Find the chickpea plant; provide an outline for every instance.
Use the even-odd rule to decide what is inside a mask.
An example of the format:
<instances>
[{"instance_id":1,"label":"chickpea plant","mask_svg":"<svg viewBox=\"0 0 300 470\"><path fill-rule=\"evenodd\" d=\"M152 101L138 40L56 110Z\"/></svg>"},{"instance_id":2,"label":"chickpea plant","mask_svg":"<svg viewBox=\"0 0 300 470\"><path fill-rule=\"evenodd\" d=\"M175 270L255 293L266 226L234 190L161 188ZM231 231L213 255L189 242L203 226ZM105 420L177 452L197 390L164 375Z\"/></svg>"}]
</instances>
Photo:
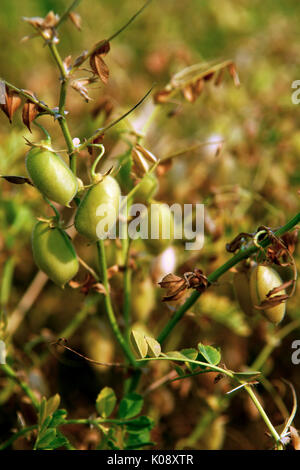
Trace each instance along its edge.
<instances>
[{"instance_id":1,"label":"chickpea plant","mask_svg":"<svg viewBox=\"0 0 300 470\"><path fill-rule=\"evenodd\" d=\"M95 304L101 295L112 331L124 355L124 362L107 364L83 358L102 366L126 370L129 378L125 383L123 397L118 401L114 390L107 385L100 391L95 406L95 415L86 418L68 419L66 410L60 407L59 394L39 400L25 379L20 379L13 367L13 357L9 349L7 363L0 366L7 377L18 384L31 401L37 416L36 424L22 428L0 447L7 448L20 436L32 435L34 449L75 448L63 433L66 424L91 425L100 433L98 449L136 449L154 445L150 433L155 424L152 418L142 414L145 396L138 392L142 376L152 361L168 361L176 372L176 381L204 373L216 373L216 381L225 377L233 384L231 392L243 389L252 400L267 428L276 449L283 449L290 436L290 428L296 412L296 401L293 386L294 406L284 431L278 431L268 417L253 388L262 376L260 358L244 372L235 372L222 365L221 351L217 348L200 342L195 348L191 347L179 351L163 352L163 343L190 307L194 305L198 298L226 272L235 267L234 284L238 301L246 315L262 314L267 321L277 324L284 318L287 300L295 288L296 270L293 279L284 283L271 264L283 264L282 259L288 260L289 265L294 266L288 242L289 231L300 221L300 213L274 232L263 226L252 234L239 234L226 249L234 255L223 265L208 275L197 269L181 277L171 273L164 277L159 285L166 290L165 302L178 302L176 310L156 339L139 330L132 329L131 310L131 267L129 262L130 242L128 237L121 237L123 260L122 276L124 285L123 328L118 323L113 306L110 284L111 271L107 267L103 230L98 226L102 216L96 214L96 207L105 203L111 210L107 223L109 229L115 224L121 194L126 195L128 203L137 202L148 204L157 193L158 183L155 172L161 163L143 144L144 135L132 132L133 136L129 150L119 158L119 174L114 169L103 174L95 172L105 150L103 140L106 132L123 120L148 97L149 92L126 114L97 130L81 142L73 138L69 128L72 112L67 113L65 108L66 96L70 85L88 102L88 86L99 79L106 85L110 73L103 58L110 52L111 42L149 5L149 1L116 33L84 52L72 63L69 58L63 61L58 49L60 27L70 18L76 26L80 26L80 16L73 11L81 1L75 0L61 17L51 12L44 18L25 18L42 40L52 55L60 73L60 98L57 108L51 108L31 92L20 89L2 78L1 83L5 91L5 102L0 106L11 121L16 110L23 105L23 123L31 130L32 123L38 125L47 136L38 143L27 142L30 148L26 156L26 166L28 177L7 175L1 177L13 184L32 184L53 210L53 218L39 217L32 234L32 250L35 263L59 288L79 285L74 279L81 264L88 273L88 281L83 288L97 292L96 297L90 296ZM239 86L237 71L232 60L193 66L175 75L167 86L154 94L155 107L145 130L163 106L179 93L189 102L195 102L206 83L216 77L219 81L227 69L235 82ZM74 209L74 229L96 248L101 272L96 272L77 256L72 241L68 235L57 204ZM63 134L69 159L69 166L53 147L49 134L36 120L41 116L47 116L56 122ZM170 239L164 240L160 229L158 238L144 241L150 255L158 255L169 246L174 235L173 216L167 207L159 203L159 218L171 221ZM77 176L77 160L86 148L94 159L90 174L90 184L85 186ZM88 60L92 75L87 79L74 78L74 73L79 72ZM59 339L56 345L80 354L71 349L65 339ZM3 278L12 276L8 264ZM274 330L278 338L284 336L281 331ZM134 185L132 170L139 182Z\"/></svg>"}]
</instances>

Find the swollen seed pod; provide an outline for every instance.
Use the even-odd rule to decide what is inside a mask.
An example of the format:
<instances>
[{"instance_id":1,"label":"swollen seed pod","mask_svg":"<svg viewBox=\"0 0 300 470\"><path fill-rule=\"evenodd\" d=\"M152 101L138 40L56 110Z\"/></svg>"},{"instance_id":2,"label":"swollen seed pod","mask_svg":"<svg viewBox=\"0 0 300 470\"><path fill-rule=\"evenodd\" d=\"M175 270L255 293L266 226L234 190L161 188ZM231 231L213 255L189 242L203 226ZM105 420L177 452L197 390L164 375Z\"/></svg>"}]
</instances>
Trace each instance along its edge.
<instances>
[{"instance_id":1,"label":"swollen seed pod","mask_svg":"<svg viewBox=\"0 0 300 470\"><path fill-rule=\"evenodd\" d=\"M75 216L75 227L78 232L86 237L92 242L106 237L105 235L111 230L117 220L119 208L119 204L121 193L120 188L116 180L107 174L102 181L92 186L87 192L80 203Z\"/></svg>"},{"instance_id":2,"label":"swollen seed pod","mask_svg":"<svg viewBox=\"0 0 300 470\"><path fill-rule=\"evenodd\" d=\"M240 306L242 310L245 314L250 316L254 314L253 307L250 292L249 277L249 273L244 271L239 271L234 274L233 281L234 289L236 297Z\"/></svg>"},{"instance_id":3,"label":"swollen seed pod","mask_svg":"<svg viewBox=\"0 0 300 470\"><path fill-rule=\"evenodd\" d=\"M253 268L250 275L250 293L252 301L255 310L261 313L272 323L277 324L284 318L286 306L285 301L273 307L262 310L258 309L255 309L255 306L259 306L264 300L267 300L267 294L273 289L282 285L283 283L278 273L270 267L259 265ZM284 289L273 295L282 295L286 293Z\"/></svg>"},{"instance_id":4,"label":"swollen seed pod","mask_svg":"<svg viewBox=\"0 0 300 470\"><path fill-rule=\"evenodd\" d=\"M51 200L67 207L76 194L78 189L78 182L76 177L61 157L52 151L38 147L34 147L27 153L26 160L26 166L28 174L35 186L39 189L42 194Z\"/></svg>"},{"instance_id":5,"label":"swollen seed pod","mask_svg":"<svg viewBox=\"0 0 300 470\"><path fill-rule=\"evenodd\" d=\"M163 251L168 247L174 238L174 217L167 204L159 203L151 204L151 210L148 211L148 239L144 240L145 244L150 252L156 255L160 254Z\"/></svg>"},{"instance_id":6,"label":"swollen seed pod","mask_svg":"<svg viewBox=\"0 0 300 470\"><path fill-rule=\"evenodd\" d=\"M79 267L79 263L73 246L66 233L61 228L51 228L47 222L43 222L39 221L34 227L32 237L32 245L34 261L37 265L54 283L63 288L65 284L73 278L77 274Z\"/></svg>"}]
</instances>

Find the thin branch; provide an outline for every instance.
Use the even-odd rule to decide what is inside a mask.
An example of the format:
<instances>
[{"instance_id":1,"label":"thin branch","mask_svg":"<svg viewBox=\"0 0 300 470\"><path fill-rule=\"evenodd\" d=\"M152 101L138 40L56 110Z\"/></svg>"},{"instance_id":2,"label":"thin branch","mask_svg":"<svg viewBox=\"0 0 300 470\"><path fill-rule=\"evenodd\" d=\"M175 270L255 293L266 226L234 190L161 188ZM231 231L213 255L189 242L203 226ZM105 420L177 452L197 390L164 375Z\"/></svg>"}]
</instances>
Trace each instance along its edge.
<instances>
[{"instance_id":1,"label":"thin branch","mask_svg":"<svg viewBox=\"0 0 300 470\"><path fill-rule=\"evenodd\" d=\"M241 261L248 258L262 247L264 248L268 246L271 242L270 238L266 238L257 246L254 245L245 250L241 250L234 256L207 277L210 285L217 281L224 273ZM200 292L194 291L182 306L177 310L159 335L157 339L160 343L163 343L172 330L185 314L195 303L199 298L201 294ZM273 234L277 237L279 237L293 228L296 224L300 222L300 212L298 214Z\"/></svg>"},{"instance_id":2,"label":"thin branch","mask_svg":"<svg viewBox=\"0 0 300 470\"><path fill-rule=\"evenodd\" d=\"M65 21L67 20L70 13L80 4L81 0L74 0L72 3L66 10L62 15L59 20L56 26L56 29Z\"/></svg>"},{"instance_id":3,"label":"thin branch","mask_svg":"<svg viewBox=\"0 0 300 470\"><path fill-rule=\"evenodd\" d=\"M46 113L55 117L58 114L44 103L30 94L25 91L26 90L20 89L18 88L7 81L1 78L0 77L0 81L4 83L8 88L14 91L20 95L21 96L25 98L29 101L45 111Z\"/></svg>"},{"instance_id":4,"label":"thin branch","mask_svg":"<svg viewBox=\"0 0 300 470\"><path fill-rule=\"evenodd\" d=\"M113 40L114 39L126 29L143 11L151 2L153 0L148 0L132 17L128 20L126 24L122 26L119 30L111 35L106 41L109 42ZM80 64L80 65L73 66L72 71L72 73L78 69L86 60L90 58L93 53L97 50L99 43L98 43L89 51L85 54L84 59Z\"/></svg>"},{"instance_id":5,"label":"thin branch","mask_svg":"<svg viewBox=\"0 0 300 470\"><path fill-rule=\"evenodd\" d=\"M77 152L80 152L88 146L93 143L93 141L110 129L116 125L130 114L138 107L140 106L149 95L153 89L155 85L153 85L147 93L128 111L120 117L110 123L106 126L102 128L100 128L89 138L74 150Z\"/></svg>"}]
</instances>

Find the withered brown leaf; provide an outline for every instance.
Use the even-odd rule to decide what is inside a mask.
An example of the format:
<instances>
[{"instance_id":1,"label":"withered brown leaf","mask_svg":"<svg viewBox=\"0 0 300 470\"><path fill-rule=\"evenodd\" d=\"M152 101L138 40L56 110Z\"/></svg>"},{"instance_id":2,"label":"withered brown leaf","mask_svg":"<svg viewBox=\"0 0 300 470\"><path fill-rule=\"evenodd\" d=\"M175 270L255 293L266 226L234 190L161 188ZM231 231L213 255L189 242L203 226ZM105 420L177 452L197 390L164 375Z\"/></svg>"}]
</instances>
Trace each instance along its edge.
<instances>
[{"instance_id":1,"label":"withered brown leaf","mask_svg":"<svg viewBox=\"0 0 300 470\"><path fill-rule=\"evenodd\" d=\"M8 118L10 123L12 123L12 119L15 112L20 106L22 102L21 98L20 97L16 91L10 90L6 87L5 92L5 103L0 104L0 108L1 108Z\"/></svg>"},{"instance_id":2,"label":"withered brown leaf","mask_svg":"<svg viewBox=\"0 0 300 470\"><path fill-rule=\"evenodd\" d=\"M82 21L81 17L78 13L72 12L70 12L69 15L69 17L72 22L79 31L81 31L81 27Z\"/></svg>"},{"instance_id":3,"label":"withered brown leaf","mask_svg":"<svg viewBox=\"0 0 300 470\"><path fill-rule=\"evenodd\" d=\"M142 153L142 154L146 159L152 163L156 163L157 161L157 159L154 154L147 149L143 147L139 144L136 144L135 148Z\"/></svg>"},{"instance_id":4,"label":"withered brown leaf","mask_svg":"<svg viewBox=\"0 0 300 470\"><path fill-rule=\"evenodd\" d=\"M31 133L31 124L39 113L39 109L37 105L27 100L25 104L24 105L22 112L22 118L23 122L26 126Z\"/></svg>"},{"instance_id":5,"label":"withered brown leaf","mask_svg":"<svg viewBox=\"0 0 300 470\"><path fill-rule=\"evenodd\" d=\"M156 104L160 104L167 103L169 100L170 95L172 91L173 90L164 90L166 89L159 91L154 95L154 101Z\"/></svg>"},{"instance_id":6,"label":"withered brown leaf","mask_svg":"<svg viewBox=\"0 0 300 470\"><path fill-rule=\"evenodd\" d=\"M234 85L238 87L240 86L240 82L236 67L236 66L233 62L228 65L228 70L233 79L234 83Z\"/></svg>"},{"instance_id":7,"label":"withered brown leaf","mask_svg":"<svg viewBox=\"0 0 300 470\"><path fill-rule=\"evenodd\" d=\"M87 295L91 289L92 290L102 294L106 295L106 291L104 285L99 282L89 273L88 272L86 279L82 282L80 282L72 280L69 282L69 286L74 289L78 289L79 288L81 292L85 295Z\"/></svg>"},{"instance_id":8,"label":"withered brown leaf","mask_svg":"<svg viewBox=\"0 0 300 470\"><path fill-rule=\"evenodd\" d=\"M179 300L184 294L187 287L185 279L182 278L171 273L170 273L163 277L163 279L158 283L160 287L166 289L166 294L163 298L162 300L165 301L170 301Z\"/></svg>"},{"instance_id":9,"label":"withered brown leaf","mask_svg":"<svg viewBox=\"0 0 300 470\"><path fill-rule=\"evenodd\" d=\"M135 148L132 149L133 165L133 170L136 175L140 177L144 176L144 174L148 172L149 168L149 165L144 156L143 153Z\"/></svg>"},{"instance_id":10,"label":"withered brown leaf","mask_svg":"<svg viewBox=\"0 0 300 470\"><path fill-rule=\"evenodd\" d=\"M110 49L110 45L108 41L104 40L103 40L95 46L94 52L92 54L90 58L90 65L94 74L98 75L104 84L107 84L109 76L109 71L108 67L104 61L102 57L106 55L109 51Z\"/></svg>"}]
</instances>

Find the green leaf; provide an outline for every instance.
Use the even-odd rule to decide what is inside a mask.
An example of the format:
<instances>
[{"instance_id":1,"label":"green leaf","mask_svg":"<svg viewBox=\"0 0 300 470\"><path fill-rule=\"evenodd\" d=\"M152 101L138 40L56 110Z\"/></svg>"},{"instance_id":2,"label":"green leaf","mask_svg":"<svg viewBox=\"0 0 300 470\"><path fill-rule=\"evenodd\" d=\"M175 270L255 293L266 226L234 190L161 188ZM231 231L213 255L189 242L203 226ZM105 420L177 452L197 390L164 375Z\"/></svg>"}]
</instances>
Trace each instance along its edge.
<instances>
[{"instance_id":1,"label":"green leaf","mask_svg":"<svg viewBox=\"0 0 300 470\"><path fill-rule=\"evenodd\" d=\"M110 416L114 409L116 404L117 399L115 393L113 389L109 387L104 387L98 395L97 399L96 400L96 408L99 414L104 418L106 418Z\"/></svg>"},{"instance_id":2,"label":"green leaf","mask_svg":"<svg viewBox=\"0 0 300 470\"><path fill-rule=\"evenodd\" d=\"M154 420L153 420L147 416L141 416L137 418L130 421L131 422L126 423L126 429L131 433L139 433L143 429L147 429L149 430L153 428L155 423L154 424Z\"/></svg>"},{"instance_id":3,"label":"green leaf","mask_svg":"<svg viewBox=\"0 0 300 470\"><path fill-rule=\"evenodd\" d=\"M53 414L58 408L60 403L60 398L59 394L56 394L48 400L46 406L46 412L47 416L49 416Z\"/></svg>"},{"instance_id":4,"label":"green leaf","mask_svg":"<svg viewBox=\"0 0 300 470\"><path fill-rule=\"evenodd\" d=\"M148 344L145 338L144 334L137 330L132 330L131 335L131 342L133 347L139 358L145 358L147 354L148 350Z\"/></svg>"},{"instance_id":5,"label":"green leaf","mask_svg":"<svg viewBox=\"0 0 300 470\"><path fill-rule=\"evenodd\" d=\"M207 346L199 342L198 347L199 351L207 363L214 365L220 364L219 363L221 359L221 355L217 348L207 345Z\"/></svg>"},{"instance_id":6,"label":"green leaf","mask_svg":"<svg viewBox=\"0 0 300 470\"><path fill-rule=\"evenodd\" d=\"M52 448L51 445L52 441L54 441L56 437L56 431L54 428L50 428L45 431L41 437L39 437L37 445L38 450L39 449L47 449Z\"/></svg>"},{"instance_id":7,"label":"green leaf","mask_svg":"<svg viewBox=\"0 0 300 470\"><path fill-rule=\"evenodd\" d=\"M185 357L181 352L177 351L170 351L165 354L165 357L174 358L175 361L177 357L179 359L182 359L180 360L185 359L186 355Z\"/></svg>"},{"instance_id":8,"label":"green leaf","mask_svg":"<svg viewBox=\"0 0 300 470\"><path fill-rule=\"evenodd\" d=\"M186 357L192 360L196 360L198 356L198 352L196 349L192 348L187 348L189 349L184 349L180 351L181 354ZM192 372L199 367L197 364L189 363L187 362L185 363L189 370Z\"/></svg>"},{"instance_id":9,"label":"green leaf","mask_svg":"<svg viewBox=\"0 0 300 470\"><path fill-rule=\"evenodd\" d=\"M54 412L51 420L49 426L52 427L56 427L64 423L65 419L67 415L67 411L63 409L59 409Z\"/></svg>"},{"instance_id":10,"label":"green leaf","mask_svg":"<svg viewBox=\"0 0 300 470\"><path fill-rule=\"evenodd\" d=\"M135 433L129 433L128 436L125 447L125 450L135 449L146 446L151 446L155 444L150 440L150 434L149 430L143 430L137 434Z\"/></svg>"},{"instance_id":11,"label":"green leaf","mask_svg":"<svg viewBox=\"0 0 300 470\"><path fill-rule=\"evenodd\" d=\"M174 368L176 371L179 377L181 377L185 375L185 371L180 367L176 365L175 364Z\"/></svg>"},{"instance_id":12,"label":"green leaf","mask_svg":"<svg viewBox=\"0 0 300 470\"><path fill-rule=\"evenodd\" d=\"M148 355L151 357L159 357L161 353L161 347L160 343L153 338L151 337L145 337L146 341L148 345Z\"/></svg>"},{"instance_id":13,"label":"green leaf","mask_svg":"<svg viewBox=\"0 0 300 470\"><path fill-rule=\"evenodd\" d=\"M142 409L143 405L143 398L139 395L135 393L131 393L124 397L121 401L119 407L119 417L123 419L129 419L134 417L140 413Z\"/></svg>"}]
</instances>

